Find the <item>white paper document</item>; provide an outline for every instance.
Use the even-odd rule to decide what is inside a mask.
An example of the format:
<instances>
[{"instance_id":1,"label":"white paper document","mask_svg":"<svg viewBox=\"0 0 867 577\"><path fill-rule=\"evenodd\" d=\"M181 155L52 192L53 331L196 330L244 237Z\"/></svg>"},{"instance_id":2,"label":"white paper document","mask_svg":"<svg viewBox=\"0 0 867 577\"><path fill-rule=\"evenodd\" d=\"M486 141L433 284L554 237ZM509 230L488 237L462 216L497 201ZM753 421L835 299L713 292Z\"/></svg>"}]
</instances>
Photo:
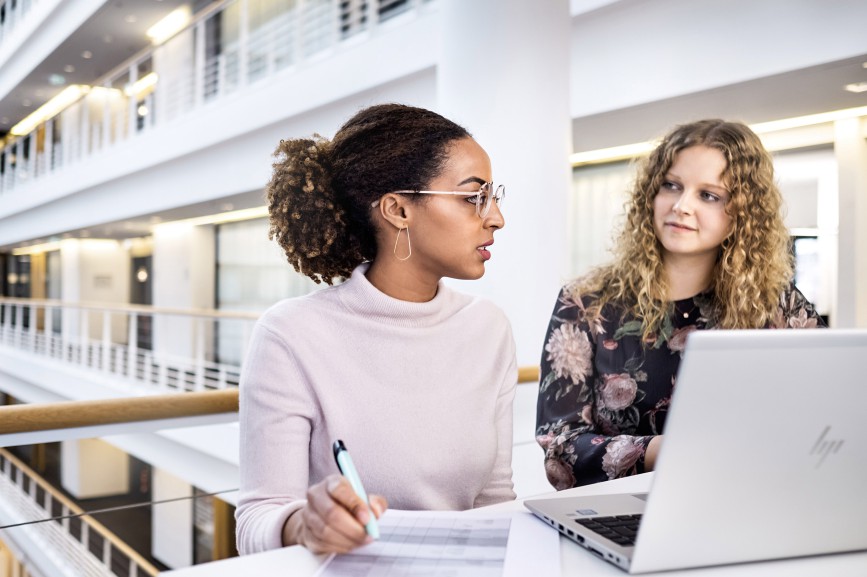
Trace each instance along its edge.
<instances>
[{"instance_id":1,"label":"white paper document","mask_svg":"<svg viewBox=\"0 0 867 577\"><path fill-rule=\"evenodd\" d=\"M430 577L499 577L524 574L527 567L532 566L534 573L555 577L560 574L559 534L525 513L499 513L466 515L459 512L416 512L389 510L379 521L381 537L372 544L359 548L348 554L332 556L321 568L317 575L321 577L392 577L408 575Z\"/></svg>"}]
</instances>

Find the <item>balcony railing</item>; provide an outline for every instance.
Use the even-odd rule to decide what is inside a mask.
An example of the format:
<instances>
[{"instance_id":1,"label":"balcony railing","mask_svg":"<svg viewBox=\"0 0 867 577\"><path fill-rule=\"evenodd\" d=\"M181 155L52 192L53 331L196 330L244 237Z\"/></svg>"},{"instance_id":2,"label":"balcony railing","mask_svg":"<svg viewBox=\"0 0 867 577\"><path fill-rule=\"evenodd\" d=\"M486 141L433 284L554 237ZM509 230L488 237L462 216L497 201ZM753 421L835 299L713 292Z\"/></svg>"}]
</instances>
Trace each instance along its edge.
<instances>
[{"instance_id":1,"label":"balcony railing","mask_svg":"<svg viewBox=\"0 0 867 577\"><path fill-rule=\"evenodd\" d=\"M56 520L19 526L17 530L25 530L30 538L39 543L45 554L55 557L53 561L59 567L71 568L75 574L90 577L124 577L155 576L159 572L154 566L129 547L101 524L89 516L71 500L59 492L8 451L0 448L0 491L5 506L13 509L23 522L52 518Z\"/></svg>"},{"instance_id":2,"label":"balcony railing","mask_svg":"<svg viewBox=\"0 0 867 577\"><path fill-rule=\"evenodd\" d=\"M0 203L4 195L24 195L27 189L39 180L188 114L197 109L277 74L287 73L314 58L318 59L348 38L373 31L381 22L418 9L431 0L301 0L265 3L254 0L231 0L214 4L196 14L186 28L161 44L144 50L90 86L68 86L69 105L55 116L41 123L26 134L8 138L0 150ZM15 18L19 18L28 0L18 0ZM9 0L0 0L0 6L9 6Z\"/></svg>"},{"instance_id":3,"label":"balcony railing","mask_svg":"<svg viewBox=\"0 0 867 577\"><path fill-rule=\"evenodd\" d=\"M140 577L157 575L158 570L143 557L7 450L0 448L0 503L6 514L4 531L25 532L21 537L36 544L54 566L61 568L64 574L86 577ZM35 444L46 441L46 434L53 441L116 434L118 424L130 430L162 430L171 419L179 420L174 426L193 426L203 417L231 414L238 415L238 390L234 389L174 395L154 395L130 398L0 406L0 447ZM105 513L111 510L96 510L90 514ZM159 504L155 502L136 506Z\"/></svg>"},{"instance_id":4,"label":"balcony railing","mask_svg":"<svg viewBox=\"0 0 867 577\"><path fill-rule=\"evenodd\" d=\"M114 382L127 382L156 391L199 391L232 387L238 385L241 363L257 313L173 309L133 305L103 305L46 300L7 298L0 297L0 345L91 370L109 377Z\"/></svg>"}]
</instances>

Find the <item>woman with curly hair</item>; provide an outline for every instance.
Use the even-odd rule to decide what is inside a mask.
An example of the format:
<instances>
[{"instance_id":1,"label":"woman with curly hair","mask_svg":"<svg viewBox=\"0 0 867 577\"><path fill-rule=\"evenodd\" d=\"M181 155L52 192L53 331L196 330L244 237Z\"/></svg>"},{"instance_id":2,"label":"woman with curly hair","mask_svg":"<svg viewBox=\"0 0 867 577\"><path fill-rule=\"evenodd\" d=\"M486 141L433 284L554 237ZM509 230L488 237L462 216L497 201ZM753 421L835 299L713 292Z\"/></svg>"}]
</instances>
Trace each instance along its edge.
<instances>
[{"instance_id":1,"label":"woman with curly hair","mask_svg":"<svg viewBox=\"0 0 867 577\"><path fill-rule=\"evenodd\" d=\"M627 207L626 221L614 248L614 261L566 285L557 298L542 355L536 436L545 453L545 468L550 483L559 490L652 470L663 436L665 421L687 335L696 329L803 328L823 325L814 308L794 286L788 233L781 214L782 197L774 182L772 159L757 137L746 125L718 120L705 120L675 127L641 165Z\"/></svg>"},{"instance_id":2,"label":"woman with curly hair","mask_svg":"<svg viewBox=\"0 0 867 577\"><path fill-rule=\"evenodd\" d=\"M299 543L316 552L345 552L369 541L364 525L386 509L385 496L396 508L418 510L464 510L515 498L511 477L512 404L517 378L514 340L506 315L489 301L455 292L442 283L442 278L477 279L484 274L495 232L505 225L499 205L506 192L492 183L490 158L464 128L429 110L394 104L367 107L348 120L331 140L318 137L280 141L267 190L271 237L280 244L293 268L319 282L346 281L302 297L280 301L261 317L253 332L240 383L240 496L236 514L238 550L243 554ZM338 472L331 447L336 438L346 441L370 498L370 509Z\"/></svg>"}]
</instances>

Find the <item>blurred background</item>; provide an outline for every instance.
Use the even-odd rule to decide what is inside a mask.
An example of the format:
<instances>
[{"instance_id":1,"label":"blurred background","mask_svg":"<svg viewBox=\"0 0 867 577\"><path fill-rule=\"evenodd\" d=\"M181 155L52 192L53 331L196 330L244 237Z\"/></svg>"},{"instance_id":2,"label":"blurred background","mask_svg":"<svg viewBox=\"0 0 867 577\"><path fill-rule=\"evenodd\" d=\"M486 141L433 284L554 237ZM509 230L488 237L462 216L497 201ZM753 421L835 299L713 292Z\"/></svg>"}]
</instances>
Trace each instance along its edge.
<instances>
[{"instance_id":1,"label":"blurred background","mask_svg":"<svg viewBox=\"0 0 867 577\"><path fill-rule=\"evenodd\" d=\"M175 398L235 391L249 331L259 314L274 302L319 288L288 265L276 244L268 241L263 193L278 140L317 133L330 137L357 109L380 102L399 102L433 109L466 126L492 157L495 181L508 185L505 220L483 280L450 284L497 301L513 322L520 366L538 366L544 331L562 283L606 260L632 175L633 161L673 125L708 117L749 123L774 155L797 265L797 284L833 327L867 327L867 33L867 4L862 0L731 0L726 3L685 0L65 0L0 0L0 404L17 408L61 402ZM237 483L237 414L224 413L35 432L24 432L0 412L0 526L160 500L164 504L0 529L0 575L136 575L191 565L233 555L232 513ZM515 482L519 497L547 491L540 452L532 438L537 385L530 370L518 390L515 411Z\"/></svg>"}]
</instances>

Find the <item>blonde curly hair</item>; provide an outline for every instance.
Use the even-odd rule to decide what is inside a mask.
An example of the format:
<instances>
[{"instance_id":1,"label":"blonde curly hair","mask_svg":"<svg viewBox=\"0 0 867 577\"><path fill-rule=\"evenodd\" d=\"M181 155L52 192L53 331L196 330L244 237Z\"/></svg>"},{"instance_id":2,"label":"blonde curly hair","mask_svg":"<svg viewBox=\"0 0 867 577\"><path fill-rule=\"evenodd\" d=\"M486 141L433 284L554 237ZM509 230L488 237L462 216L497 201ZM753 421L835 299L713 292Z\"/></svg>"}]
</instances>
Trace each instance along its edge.
<instances>
[{"instance_id":1,"label":"blonde curly hair","mask_svg":"<svg viewBox=\"0 0 867 577\"><path fill-rule=\"evenodd\" d=\"M666 316L673 312L673 304L668 297L669 287L663 263L661 244L656 235L653 222L653 204L660 187L679 152L690 147L700 145L719 150L728 164L721 177L731 195L724 209L731 218L731 229L720 247L710 289L713 297L709 326L726 329L764 327L771 319L781 294L793 277L793 262L788 231L783 221L781 193L775 183L772 159L755 133L742 123L712 119L676 126L639 165L636 179L626 206L626 219L617 239L612 263L596 269L572 285L573 295L596 295L594 302L588 306L586 313L591 319L598 319L604 306L610 303L624 307L626 313L642 321L644 342L653 342L653 335L659 331Z\"/></svg>"}]
</instances>

